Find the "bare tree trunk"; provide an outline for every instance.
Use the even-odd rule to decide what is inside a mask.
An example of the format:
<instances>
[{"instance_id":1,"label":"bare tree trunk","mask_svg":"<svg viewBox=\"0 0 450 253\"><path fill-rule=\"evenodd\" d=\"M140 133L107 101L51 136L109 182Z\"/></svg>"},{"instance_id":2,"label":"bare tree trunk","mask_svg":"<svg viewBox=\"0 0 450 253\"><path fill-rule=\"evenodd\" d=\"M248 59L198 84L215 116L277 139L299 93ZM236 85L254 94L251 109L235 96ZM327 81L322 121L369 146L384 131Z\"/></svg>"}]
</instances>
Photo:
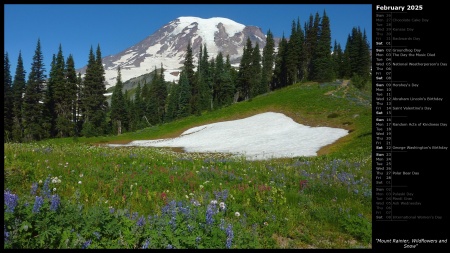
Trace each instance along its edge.
<instances>
[{"instance_id":1,"label":"bare tree trunk","mask_svg":"<svg viewBox=\"0 0 450 253\"><path fill-rule=\"evenodd\" d=\"M122 134L121 133L121 121L119 120L117 120L118 131L118 135Z\"/></svg>"}]
</instances>

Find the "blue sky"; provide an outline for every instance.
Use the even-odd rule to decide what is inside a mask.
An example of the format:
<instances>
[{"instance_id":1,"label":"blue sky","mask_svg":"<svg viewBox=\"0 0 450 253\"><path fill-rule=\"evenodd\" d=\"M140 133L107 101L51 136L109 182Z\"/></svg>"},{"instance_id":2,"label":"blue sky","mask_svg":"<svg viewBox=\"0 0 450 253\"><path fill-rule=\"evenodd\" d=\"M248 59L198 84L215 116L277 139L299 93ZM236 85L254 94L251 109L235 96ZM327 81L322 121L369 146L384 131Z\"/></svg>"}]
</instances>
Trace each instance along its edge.
<instances>
[{"instance_id":1,"label":"blue sky","mask_svg":"<svg viewBox=\"0 0 450 253\"><path fill-rule=\"evenodd\" d=\"M181 16L194 16L202 18L221 17L228 18L245 25L254 25L260 27L265 35L270 28L275 37L284 36L289 37L293 20L299 18L303 28L304 23L309 19L310 14L314 15L317 11L322 18L324 9L331 22L332 46L335 39L343 48L353 27L359 27L367 33L370 43L372 39L372 8L370 4L201 4L29 4L4 4L4 53L8 53L11 74L14 79L19 51L21 51L27 79L31 68L31 63L39 37L47 75L48 75L53 54L57 54L60 43L65 59L72 54L77 69L86 66L91 45L95 49L99 43L103 57L121 52L151 35L164 25Z\"/></svg>"}]
</instances>

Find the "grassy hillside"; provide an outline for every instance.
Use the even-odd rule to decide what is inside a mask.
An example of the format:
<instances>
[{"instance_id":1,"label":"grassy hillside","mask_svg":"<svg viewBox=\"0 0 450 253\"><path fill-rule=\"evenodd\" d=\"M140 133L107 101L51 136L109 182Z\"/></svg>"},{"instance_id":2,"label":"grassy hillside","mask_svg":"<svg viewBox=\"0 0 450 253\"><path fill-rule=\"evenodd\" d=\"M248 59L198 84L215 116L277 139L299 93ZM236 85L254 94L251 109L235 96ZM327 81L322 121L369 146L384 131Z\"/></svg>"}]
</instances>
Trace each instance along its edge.
<instances>
[{"instance_id":1,"label":"grassy hillside","mask_svg":"<svg viewBox=\"0 0 450 253\"><path fill-rule=\"evenodd\" d=\"M298 84L214 111L118 136L56 139L28 144L5 144L5 200L5 237L5 248L258 248L371 248L372 213L371 102L370 94L337 82L324 84L310 83ZM305 125L337 127L349 130L349 134L336 142L320 150L318 157L301 157L263 161L248 161L242 158L232 158L225 154L204 154L175 152L171 149L142 147L110 148L99 144L134 140L173 137L192 127L215 122L243 118L267 111L280 112Z\"/></svg>"}]
</instances>

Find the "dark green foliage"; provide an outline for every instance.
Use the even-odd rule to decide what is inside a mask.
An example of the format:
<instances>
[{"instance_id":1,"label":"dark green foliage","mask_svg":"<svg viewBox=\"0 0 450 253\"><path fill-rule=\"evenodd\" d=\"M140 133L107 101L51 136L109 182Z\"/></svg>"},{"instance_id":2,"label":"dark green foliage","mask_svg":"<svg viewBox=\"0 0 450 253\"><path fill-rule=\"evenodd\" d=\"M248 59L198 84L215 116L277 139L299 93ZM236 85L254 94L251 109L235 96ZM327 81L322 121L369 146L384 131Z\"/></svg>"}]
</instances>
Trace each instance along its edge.
<instances>
[{"instance_id":1,"label":"dark green foliage","mask_svg":"<svg viewBox=\"0 0 450 253\"><path fill-rule=\"evenodd\" d=\"M24 92L25 94L26 80L25 82L26 73L23 66L23 62L21 52L19 52L18 60L15 74L14 79L12 86L13 98L13 114L12 137L12 141L18 142L22 141L23 135L22 115L23 97Z\"/></svg>"},{"instance_id":2,"label":"dark green foliage","mask_svg":"<svg viewBox=\"0 0 450 253\"><path fill-rule=\"evenodd\" d=\"M246 45L244 46L243 53L239 67L239 71L237 83L236 87L239 93L238 101L249 100L252 96L252 86L251 88L253 78L252 73L253 69L252 68L252 57L253 51L252 44L250 38L247 38Z\"/></svg>"},{"instance_id":3,"label":"dark green foliage","mask_svg":"<svg viewBox=\"0 0 450 253\"><path fill-rule=\"evenodd\" d=\"M269 91L271 78L273 73L274 55L275 57L274 49L275 51L275 44L272 32L271 33L270 28L267 33L266 40L266 44L264 48L263 49L262 61L261 80L260 88L262 93L265 93Z\"/></svg>"},{"instance_id":4,"label":"dark green foliage","mask_svg":"<svg viewBox=\"0 0 450 253\"><path fill-rule=\"evenodd\" d=\"M166 120L169 122L175 120L177 117L179 100L178 100L180 93L179 88L180 84L172 83L169 89L169 93L167 99L167 107Z\"/></svg>"},{"instance_id":5,"label":"dark green foliage","mask_svg":"<svg viewBox=\"0 0 450 253\"><path fill-rule=\"evenodd\" d=\"M288 86L297 82L301 79L300 75L299 66L301 66L300 62L301 58L302 51L303 37L303 31L297 31L297 23L293 20L291 30L291 35L287 45L286 62L286 81Z\"/></svg>"},{"instance_id":6,"label":"dark green foliage","mask_svg":"<svg viewBox=\"0 0 450 253\"><path fill-rule=\"evenodd\" d=\"M331 57L331 32L330 28L329 19L324 11L323 15L321 19L321 23L319 27L317 44L315 50L313 54L312 63L311 76L311 80L319 82L325 82L330 81L334 78L333 73L333 65Z\"/></svg>"},{"instance_id":7,"label":"dark green foliage","mask_svg":"<svg viewBox=\"0 0 450 253\"><path fill-rule=\"evenodd\" d=\"M332 62L333 60L333 69L336 77L339 78L344 78L345 76L345 68L343 52L340 44L335 41L333 49Z\"/></svg>"},{"instance_id":8,"label":"dark green foliage","mask_svg":"<svg viewBox=\"0 0 450 253\"><path fill-rule=\"evenodd\" d=\"M48 136L43 127L44 123L43 116L44 107L43 105L45 92L44 87L46 80L45 69L40 44L39 38L38 40L30 71L23 101L23 114L24 140L29 141L40 140Z\"/></svg>"},{"instance_id":9,"label":"dark green foliage","mask_svg":"<svg viewBox=\"0 0 450 253\"><path fill-rule=\"evenodd\" d=\"M187 77L187 74L183 71L182 71L180 76L179 85L178 105L177 112L177 118L185 117L190 115L191 110L190 106L191 96L191 89L189 81Z\"/></svg>"},{"instance_id":10,"label":"dark green foliage","mask_svg":"<svg viewBox=\"0 0 450 253\"><path fill-rule=\"evenodd\" d=\"M112 129L113 133L117 134L121 134L123 130L125 130L126 129L122 126L124 125L126 120L127 114L125 106L125 100L124 96L122 92L123 86L122 82L121 77L120 67L118 67L118 72L116 84L111 99L111 112L110 116L112 123Z\"/></svg>"},{"instance_id":11,"label":"dark green foliage","mask_svg":"<svg viewBox=\"0 0 450 253\"><path fill-rule=\"evenodd\" d=\"M278 52L275 58L275 66L272 78L271 85L271 90L273 90L281 88L286 86L287 84L287 70L286 66L287 62L286 63L288 48L288 43L286 39L283 34L282 38L278 46Z\"/></svg>"},{"instance_id":12,"label":"dark green foliage","mask_svg":"<svg viewBox=\"0 0 450 253\"><path fill-rule=\"evenodd\" d=\"M213 77L214 73L212 73L210 66L208 62L208 58L209 58L207 49L206 44L204 46L200 45L199 62L196 74L197 76L197 81L199 86L200 92L200 110L203 111L208 110L212 110L213 108L212 102L213 98Z\"/></svg>"},{"instance_id":13,"label":"dark green foliage","mask_svg":"<svg viewBox=\"0 0 450 253\"><path fill-rule=\"evenodd\" d=\"M185 59L183 66L183 72L185 72L186 77L188 80L189 85L191 89L190 102L190 113L193 114L197 115L201 114L200 105L200 94L198 82L197 82L194 69L193 59L193 55L191 45L189 41L187 48Z\"/></svg>"},{"instance_id":14,"label":"dark green foliage","mask_svg":"<svg viewBox=\"0 0 450 253\"><path fill-rule=\"evenodd\" d=\"M83 84L82 98L83 114L83 125L88 122L91 129L89 132L95 136L104 134L106 128L106 111L108 106L105 95L106 92L104 80L104 70L101 61L100 47L98 45L97 52L97 60L94 56L92 46L90 50L88 63Z\"/></svg>"},{"instance_id":15,"label":"dark green foliage","mask_svg":"<svg viewBox=\"0 0 450 253\"><path fill-rule=\"evenodd\" d=\"M250 86L251 90L250 94L250 98L252 98L260 94L262 94L261 81L261 56L260 52L259 45L257 42L255 46L253 49L251 57L251 73L252 77L250 80Z\"/></svg>"},{"instance_id":16,"label":"dark green foliage","mask_svg":"<svg viewBox=\"0 0 450 253\"><path fill-rule=\"evenodd\" d=\"M364 79L369 79L370 73L370 68L371 64L370 57L369 44L366 37L365 31L362 33L359 27L353 27L351 35L348 36L346 47L344 54L344 65L346 66L345 71L345 76L351 77L355 74ZM365 83L362 83L359 88L363 87Z\"/></svg>"},{"instance_id":17,"label":"dark green foliage","mask_svg":"<svg viewBox=\"0 0 450 253\"><path fill-rule=\"evenodd\" d=\"M13 108L13 99L12 82L12 78L10 72L10 65L9 60L8 53L5 53L4 56L4 142L10 141L12 137Z\"/></svg>"}]
</instances>

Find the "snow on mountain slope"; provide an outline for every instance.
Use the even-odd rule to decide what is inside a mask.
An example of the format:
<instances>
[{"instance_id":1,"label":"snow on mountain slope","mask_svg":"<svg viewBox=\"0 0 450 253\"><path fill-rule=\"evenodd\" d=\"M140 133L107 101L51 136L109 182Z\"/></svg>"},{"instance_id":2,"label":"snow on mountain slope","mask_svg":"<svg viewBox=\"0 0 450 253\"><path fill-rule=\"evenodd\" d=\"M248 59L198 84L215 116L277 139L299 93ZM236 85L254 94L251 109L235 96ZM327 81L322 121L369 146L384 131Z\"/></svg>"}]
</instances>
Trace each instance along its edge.
<instances>
[{"instance_id":1,"label":"snow on mountain slope","mask_svg":"<svg viewBox=\"0 0 450 253\"><path fill-rule=\"evenodd\" d=\"M157 68L164 67L165 81L178 81L180 69L183 65L188 43L191 43L194 59L194 64L196 65L198 58L200 47L206 44L209 58L216 57L220 51L225 57L229 54L231 63L238 64L243 52L243 48L248 36L255 46L257 42L261 50L265 45L265 36L259 27L253 26L246 26L229 19L221 17L215 17L207 19L187 16L189 17L180 17L166 24L154 33L138 43L117 54L104 57L102 60L105 70L106 88L116 85L117 69L120 65L122 81L124 82L130 79L150 72ZM84 75L86 66L79 70Z\"/></svg>"}]
</instances>

